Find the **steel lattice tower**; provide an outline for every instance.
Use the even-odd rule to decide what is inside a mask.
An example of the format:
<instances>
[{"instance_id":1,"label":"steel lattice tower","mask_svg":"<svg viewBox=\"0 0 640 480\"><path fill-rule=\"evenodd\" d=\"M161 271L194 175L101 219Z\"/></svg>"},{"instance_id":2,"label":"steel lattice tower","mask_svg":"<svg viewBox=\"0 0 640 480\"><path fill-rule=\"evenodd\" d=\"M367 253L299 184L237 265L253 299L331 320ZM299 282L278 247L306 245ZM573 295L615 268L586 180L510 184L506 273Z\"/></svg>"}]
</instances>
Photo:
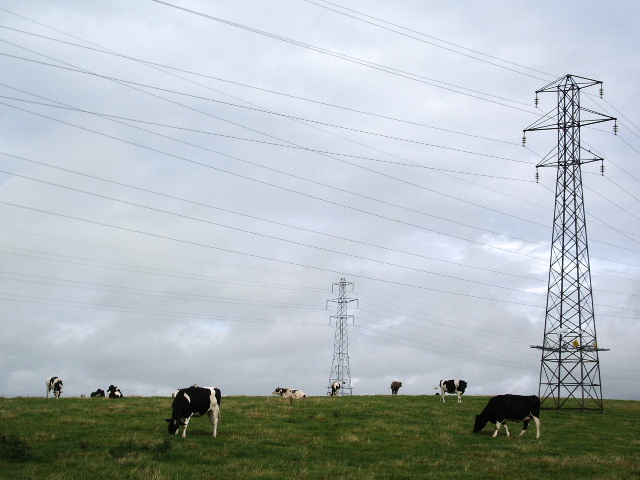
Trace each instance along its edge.
<instances>
[{"instance_id":1,"label":"steel lattice tower","mask_svg":"<svg viewBox=\"0 0 640 480\"><path fill-rule=\"evenodd\" d=\"M349 302L358 301L355 299L350 299L346 297L347 285L353 286L353 283L347 282L342 278L339 283L332 284L332 293L338 286L338 298L326 302L337 302L337 312L335 316L331 316L330 321L335 318L336 326L334 345L334 352L328 386L328 394L331 394L331 387L334 381L338 381L340 385L340 389L337 395L352 395L352 386L349 362L348 345L348 335L347 324L349 319L353 320L353 315L347 315L347 307Z\"/></svg>"},{"instance_id":2,"label":"steel lattice tower","mask_svg":"<svg viewBox=\"0 0 640 480\"><path fill-rule=\"evenodd\" d=\"M582 126L608 121L614 118L580 107L580 89L600 84L600 95L602 95L602 82L572 75L566 75L536 91L536 107L538 103L537 93L555 92L557 96L557 108L554 115L553 110L523 131L557 130L557 154L542 160L536 167L557 167L557 176L553 227L543 345L531 347L542 350L541 361L539 393L543 407L546 400L553 403L546 408L565 409L596 410L603 411L602 391L598 352L606 350L598 347L596 333L581 172L581 164L598 161L603 162L602 158L581 159L580 130Z\"/></svg>"}]
</instances>

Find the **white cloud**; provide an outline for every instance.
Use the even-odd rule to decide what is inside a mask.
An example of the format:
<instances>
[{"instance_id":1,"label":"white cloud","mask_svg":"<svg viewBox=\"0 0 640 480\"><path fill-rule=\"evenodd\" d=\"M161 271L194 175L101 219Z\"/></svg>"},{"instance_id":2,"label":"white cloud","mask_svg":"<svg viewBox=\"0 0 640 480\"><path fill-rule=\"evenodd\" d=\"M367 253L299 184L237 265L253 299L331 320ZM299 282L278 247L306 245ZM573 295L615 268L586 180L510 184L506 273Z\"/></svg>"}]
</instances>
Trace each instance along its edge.
<instances>
[{"instance_id":1,"label":"white cloud","mask_svg":"<svg viewBox=\"0 0 640 480\"><path fill-rule=\"evenodd\" d=\"M349 344L354 394L386 394L391 380L403 380L402 394L431 394L438 379L460 377L469 382L469 394L537 393L540 352L529 347L542 342L556 171L543 168L539 184L534 181L536 162L555 146L555 132L530 132L524 149L520 144L523 129L556 104L552 94L540 94L540 110L533 110L534 91L567 72L604 81L605 100L583 91L583 106L619 117L619 136L606 124L582 130L583 143L606 158L606 177L599 177L598 163L583 167L598 341L611 351L601 353L604 396L637 399L633 378L639 362L633 341L638 335L638 222L636 212L638 171L637 84L638 7L631 1L605 7L599 3L481 2L465 5L410 2L352 2L344 6L412 30L403 36L305 2L244 0L213 6L208 2L182 0L176 4L245 26L384 66L370 67L156 3L91 5L72 0L35 6L12 0L4 3L3 55L0 115L0 213L2 217L0 249L0 367L0 396L44 395L44 379L55 374L65 379L65 395L81 395L116 383L126 395L169 395L173 389L192 384L216 384L225 394L269 395L275 386L299 388L312 395L324 395L331 366L335 328L332 284L344 277L354 285ZM120 118L107 118L58 107L64 105ZM169 67L149 66L133 57Z\"/></svg>"}]
</instances>

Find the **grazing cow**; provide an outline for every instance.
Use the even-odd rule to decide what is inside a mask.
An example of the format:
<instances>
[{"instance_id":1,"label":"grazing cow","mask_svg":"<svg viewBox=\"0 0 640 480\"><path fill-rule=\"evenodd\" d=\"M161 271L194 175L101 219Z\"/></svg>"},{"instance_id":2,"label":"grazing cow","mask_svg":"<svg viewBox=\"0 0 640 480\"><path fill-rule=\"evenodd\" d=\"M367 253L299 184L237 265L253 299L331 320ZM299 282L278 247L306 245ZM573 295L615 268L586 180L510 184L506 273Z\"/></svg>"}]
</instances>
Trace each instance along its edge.
<instances>
[{"instance_id":1,"label":"grazing cow","mask_svg":"<svg viewBox=\"0 0 640 480\"><path fill-rule=\"evenodd\" d=\"M305 393L300 390L280 387L276 387L276 388L272 393L272 395L279 395L284 398L298 399L302 398L306 398L308 397Z\"/></svg>"},{"instance_id":2,"label":"grazing cow","mask_svg":"<svg viewBox=\"0 0 640 480\"><path fill-rule=\"evenodd\" d=\"M504 425L507 436L511 436L507 427L507 421L523 422L523 430L521 431L520 436L527 431L530 420L533 419L535 423L537 432L535 437L540 439L540 423L539 419L540 411L540 398L534 395L530 396L508 395L499 395L491 398L480 415L476 415L473 432L477 433L483 429L485 425L489 422L496 425L496 429L492 436L496 437L501 426Z\"/></svg>"},{"instance_id":3,"label":"grazing cow","mask_svg":"<svg viewBox=\"0 0 640 480\"><path fill-rule=\"evenodd\" d=\"M402 382L397 381L393 381L390 386L391 391L392 395L397 395L397 394L399 390L402 386Z\"/></svg>"},{"instance_id":4,"label":"grazing cow","mask_svg":"<svg viewBox=\"0 0 640 480\"><path fill-rule=\"evenodd\" d=\"M459 380L441 380L438 386L434 387L436 389L440 389L440 394L443 402L445 402L445 393L453 394L457 394L458 398L458 403L462 403L462 395L465 391L467 387L467 382L463 380Z\"/></svg>"},{"instance_id":5,"label":"grazing cow","mask_svg":"<svg viewBox=\"0 0 640 480\"><path fill-rule=\"evenodd\" d=\"M62 380L58 377L54 376L47 379L45 383L46 383L46 387L47 391L46 396L48 399L50 391L53 391L54 398L59 398L62 392L63 384Z\"/></svg>"},{"instance_id":6,"label":"grazing cow","mask_svg":"<svg viewBox=\"0 0 640 480\"><path fill-rule=\"evenodd\" d=\"M341 387L339 382L338 381L334 381L331 386L331 391L330 396L337 396L339 391Z\"/></svg>"},{"instance_id":7,"label":"grazing cow","mask_svg":"<svg viewBox=\"0 0 640 480\"><path fill-rule=\"evenodd\" d=\"M110 385L107 391L108 395L108 398L123 398L123 395L118 387L113 385Z\"/></svg>"},{"instance_id":8,"label":"grazing cow","mask_svg":"<svg viewBox=\"0 0 640 480\"><path fill-rule=\"evenodd\" d=\"M172 405L172 417L164 420L169 423L168 428L169 434L178 434L179 427L183 426L182 437L186 437L186 431L190 420L192 416L198 417L207 414L213 427L213 437L217 437L217 427L220 415L221 391L215 387L208 387L206 388L193 386L184 389L180 389L175 396Z\"/></svg>"},{"instance_id":9,"label":"grazing cow","mask_svg":"<svg viewBox=\"0 0 640 480\"><path fill-rule=\"evenodd\" d=\"M90 397L95 398L104 398L105 396L105 391L101 389L97 389L96 391L91 393L90 396Z\"/></svg>"}]
</instances>

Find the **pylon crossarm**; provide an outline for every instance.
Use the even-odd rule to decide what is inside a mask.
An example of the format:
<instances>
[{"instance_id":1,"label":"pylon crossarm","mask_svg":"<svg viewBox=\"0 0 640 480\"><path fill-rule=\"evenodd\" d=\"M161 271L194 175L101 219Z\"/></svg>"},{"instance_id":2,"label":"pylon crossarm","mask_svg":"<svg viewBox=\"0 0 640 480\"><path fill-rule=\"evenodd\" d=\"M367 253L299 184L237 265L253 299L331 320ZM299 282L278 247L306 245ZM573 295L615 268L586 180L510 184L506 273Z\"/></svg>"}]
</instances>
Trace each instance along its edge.
<instances>
[{"instance_id":1,"label":"pylon crossarm","mask_svg":"<svg viewBox=\"0 0 640 480\"><path fill-rule=\"evenodd\" d=\"M560 89L560 86L565 86L569 84L575 88L580 89L595 85L602 85L602 81L592 79L569 74L567 74L551 82L535 92L536 93L555 92Z\"/></svg>"},{"instance_id":2,"label":"pylon crossarm","mask_svg":"<svg viewBox=\"0 0 640 480\"><path fill-rule=\"evenodd\" d=\"M555 112L555 108L542 115L539 119L534 122L529 126L523 130L523 133L526 134L526 132L532 131L549 130L558 128L556 123L551 123L545 124L545 122L557 122L557 118L554 113Z\"/></svg>"},{"instance_id":3,"label":"pylon crossarm","mask_svg":"<svg viewBox=\"0 0 640 480\"><path fill-rule=\"evenodd\" d=\"M617 121L618 118L607 115L582 107L579 109L583 112L587 112L597 116L597 118L591 119L587 119L581 118L580 122L580 126L593 125L591 124L601 123L609 121Z\"/></svg>"}]
</instances>

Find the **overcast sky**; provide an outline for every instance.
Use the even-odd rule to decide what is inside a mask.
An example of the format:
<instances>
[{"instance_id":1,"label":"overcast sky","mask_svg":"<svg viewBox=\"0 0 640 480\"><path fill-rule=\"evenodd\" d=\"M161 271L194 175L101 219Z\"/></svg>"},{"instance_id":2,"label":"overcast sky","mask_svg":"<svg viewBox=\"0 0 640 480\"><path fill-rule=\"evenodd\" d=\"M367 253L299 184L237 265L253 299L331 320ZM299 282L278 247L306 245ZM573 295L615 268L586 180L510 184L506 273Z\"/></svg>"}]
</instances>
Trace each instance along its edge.
<instances>
[{"instance_id":1,"label":"overcast sky","mask_svg":"<svg viewBox=\"0 0 640 480\"><path fill-rule=\"evenodd\" d=\"M582 166L598 345L603 387L604 398L639 399L640 228L639 5L636 1L506 1L266 0L72 1L0 0L0 218L0 396L44 396L44 379L55 374L65 380L64 396L78 396L115 383L125 395L164 395L194 383L221 388L223 395L269 395L276 386L299 388L311 395L325 395L334 349L337 281L349 281L349 344L353 394L388 394L391 380L403 381L402 394L431 394L440 378L463 378L469 383L468 395L538 394L540 351L530 347L543 343L556 169L543 167L537 184L535 164L556 148L556 132L531 132L523 148L521 131L556 106L555 94L540 94L536 110L535 91L567 73L604 81L604 98L595 86L581 92L582 107L618 117L618 136L611 122L581 129L583 146L605 159L603 177L598 162Z\"/></svg>"}]
</instances>

